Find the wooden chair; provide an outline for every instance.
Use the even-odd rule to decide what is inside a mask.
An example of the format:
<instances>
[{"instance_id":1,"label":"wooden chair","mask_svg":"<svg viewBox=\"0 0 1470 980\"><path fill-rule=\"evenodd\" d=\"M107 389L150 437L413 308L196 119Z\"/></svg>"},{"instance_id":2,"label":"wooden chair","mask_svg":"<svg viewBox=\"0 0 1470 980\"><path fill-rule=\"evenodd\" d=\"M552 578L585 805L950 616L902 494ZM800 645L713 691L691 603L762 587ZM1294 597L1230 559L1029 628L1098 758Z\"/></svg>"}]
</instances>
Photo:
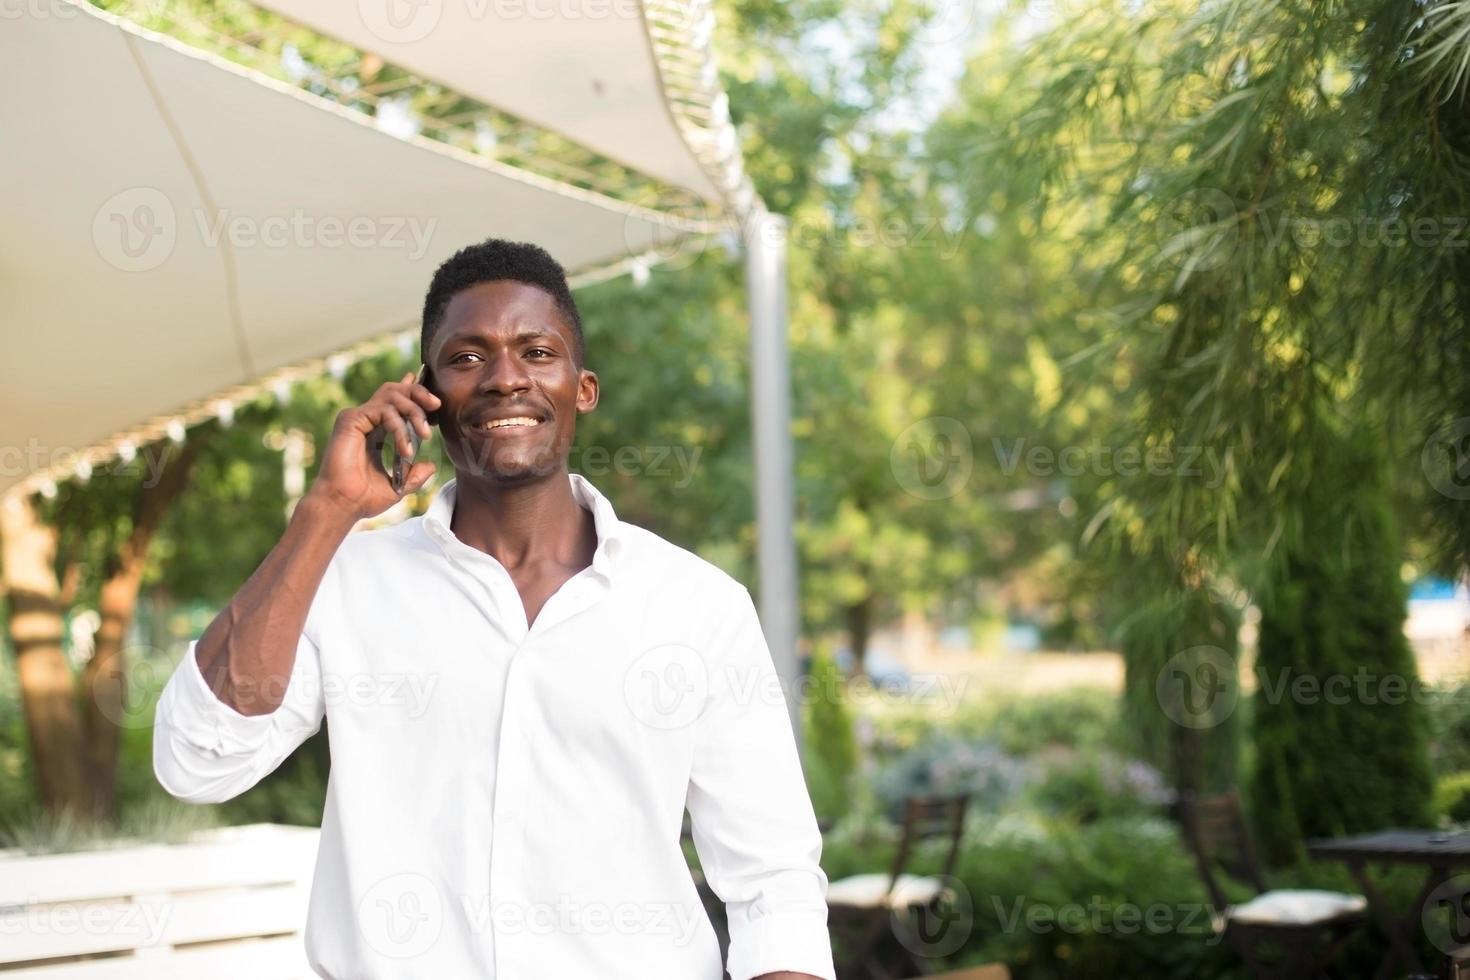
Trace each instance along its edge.
<instances>
[{"instance_id":1,"label":"wooden chair","mask_svg":"<svg viewBox=\"0 0 1470 980\"><path fill-rule=\"evenodd\" d=\"M1366 919L1367 902L1363 896L1328 891L1269 889L1248 831L1237 791L1206 797L1181 797L1174 805L1176 817L1214 908L1212 920L1254 976L1265 980L1326 976L1325 967ZM1222 884L1221 874L1253 888L1256 896L1243 904L1231 904Z\"/></svg>"},{"instance_id":2,"label":"wooden chair","mask_svg":"<svg viewBox=\"0 0 1470 980\"><path fill-rule=\"evenodd\" d=\"M838 972L846 980L862 971L873 980L889 980L915 969L924 975L934 972L932 958L922 954L923 943L904 933L909 915L939 914L943 903L954 898L949 885L959 853L969 794L909 797L905 802L900 844L888 871L855 875L828 883L829 916L833 933L847 944ZM909 864L919 843L938 838L947 839L948 844L941 875L923 876L908 873ZM889 963L902 963L894 968L902 973L891 973Z\"/></svg>"}]
</instances>

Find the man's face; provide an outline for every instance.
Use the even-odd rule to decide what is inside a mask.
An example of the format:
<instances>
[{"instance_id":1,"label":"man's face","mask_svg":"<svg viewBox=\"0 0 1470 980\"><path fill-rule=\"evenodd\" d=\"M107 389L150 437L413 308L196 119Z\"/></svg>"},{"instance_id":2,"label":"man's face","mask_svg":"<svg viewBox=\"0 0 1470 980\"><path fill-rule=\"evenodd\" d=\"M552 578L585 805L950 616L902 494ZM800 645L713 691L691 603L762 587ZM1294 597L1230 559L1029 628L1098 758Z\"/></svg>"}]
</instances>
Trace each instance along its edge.
<instances>
[{"instance_id":1,"label":"man's face","mask_svg":"<svg viewBox=\"0 0 1470 980\"><path fill-rule=\"evenodd\" d=\"M478 284L454 294L432 339L427 361L435 390L441 399L439 425L447 454L460 478L507 486L564 470L575 432L576 415L594 410L599 397L596 374L573 364L575 336L550 294L537 287L509 279Z\"/></svg>"}]
</instances>

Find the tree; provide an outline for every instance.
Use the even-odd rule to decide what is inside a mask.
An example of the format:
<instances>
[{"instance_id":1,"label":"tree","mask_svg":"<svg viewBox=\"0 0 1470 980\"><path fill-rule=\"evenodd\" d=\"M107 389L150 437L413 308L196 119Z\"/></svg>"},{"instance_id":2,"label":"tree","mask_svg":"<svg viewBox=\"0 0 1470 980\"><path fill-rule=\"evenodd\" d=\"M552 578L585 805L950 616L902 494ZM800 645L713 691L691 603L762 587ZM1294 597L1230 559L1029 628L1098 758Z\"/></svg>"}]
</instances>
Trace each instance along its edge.
<instances>
[{"instance_id":1,"label":"tree","mask_svg":"<svg viewBox=\"0 0 1470 980\"><path fill-rule=\"evenodd\" d=\"M1304 488L1302 534L1284 545L1285 559L1279 578L1263 597L1253 730L1257 759L1252 783L1256 831L1266 857L1282 862L1302 858L1301 841L1399 826L1423 826L1429 819L1434 785L1426 749L1427 731L1415 661L1404 634L1405 592L1397 570L1401 552L1379 455L1371 447L1371 436L1360 432L1331 443L1333 457L1314 461L1317 479Z\"/></svg>"},{"instance_id":2,"label":"tree","mask_svg":"<svg viewBox=\"0 0 1470 980\"><path fill-rule=\"evenodd\" d=\"M1190 609L1207 609L1210 593L1242 585L1273 609L1273 653L1296 620L1290 596L1312 595L1315 622L1351 623L1360 637L1301 637L1313 668L1342 669L1349 658L1414 679L1392 640L1403 612L1392 595L1400 564L1391 512L1366 520L1388 501L1437 519L1413 524L1428 552L1460 571L1468 560L1466 495L1435 481L1462 464L1470 324L1470 254L1461 241L1470 159L1470 120L1445 97L1464 98L1470 5L1463 1L1310 3L1303 0L1217 0L1201 4L1108 2L1074 6L1012 57L976 59L960 105L983 110L1007 98L1013 108L970 127L969 166L1001 206L1025 210L1037 238L1070 248L1076 288L1063 295L1076 321L1064 402L1112 387L1125 395L1099 420L1108 444L1157 455L1168 465L1087 481L1076 490L1088 513L1084 552L1104 573L1154 583L1125 635L1132 705L1150 705L1160 660L1199 642ZM1379 741L1394 740L1404 756L1369 755L1385 780L1403 774L1410 813L1421 800L1418 727L1408 711L1375 718ZM1345 510L1325 506L1324 495L1358 490L1356 472L1382 472L1390 462L1395 481ZM1284 712L1263 722L1266 746L1308 741ZM1346 576L1376 583L1371 617L1337 586ZM1360 792L1364 773L1322 768L1338 792ZM1331 794L1314 793L1326 823L1348 819ZM1187 469L1190 458L1219 460L1218 480ZM1331 554L1339 564L1356 532L1352 562L1324 570L1312 556ZM1278 798L1264 802L1279 813L1312 804ZM1345 451L1341 432L1374 433Z\"/></svg>"}]
</instances>

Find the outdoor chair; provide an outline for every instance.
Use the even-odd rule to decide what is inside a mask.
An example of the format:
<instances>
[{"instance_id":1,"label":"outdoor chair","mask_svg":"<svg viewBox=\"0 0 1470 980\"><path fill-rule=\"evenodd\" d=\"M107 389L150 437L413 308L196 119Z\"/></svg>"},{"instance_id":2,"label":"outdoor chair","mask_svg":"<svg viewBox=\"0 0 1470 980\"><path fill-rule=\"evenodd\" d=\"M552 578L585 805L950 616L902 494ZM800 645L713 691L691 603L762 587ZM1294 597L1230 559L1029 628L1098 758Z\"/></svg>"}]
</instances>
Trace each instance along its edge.
<instances>
[{"instance_id":1,"label":"outdoor chair","mask_svg":"<svg viewBox=\"0 0 1470 980\"><path fill-rule=\"evenodd\" d=\"M901 839L889 871L859 874L828 883L829 916L834 936L845 940L838 974L845 980L864 974L873 980L893 980L916 969L925 976L934 972L933 958L923 955L927 944L934 941L922 924L916 933L910 925L911 915L943 917L946 904L956 898L950 883L960 848L969 794L909 797L904 804ZM947 851L940 876L920 876L907 871L919 843L939 838L947 840Z\"/></svg>"},{"instance_id":2,"label":"outdoor chair","mask_svg":"<svg viewBox=\"0 0 1470 980\"><path fill-rule=\"evenodd\" d=\"M1176 816L1213 906L1212 923L1223 934L1254 976L1264 980L1325 977L1325 967L1366 919L1367 900L1360 895L1318 890L1269 889L1247 829L1238 793L1234 790L1220 795L1204 797L1181 796L1174 805ZM1222 885L1221 874L1254 888L1256 896L1243 904L1231 904Z\"/></svg>"}]
</instances>

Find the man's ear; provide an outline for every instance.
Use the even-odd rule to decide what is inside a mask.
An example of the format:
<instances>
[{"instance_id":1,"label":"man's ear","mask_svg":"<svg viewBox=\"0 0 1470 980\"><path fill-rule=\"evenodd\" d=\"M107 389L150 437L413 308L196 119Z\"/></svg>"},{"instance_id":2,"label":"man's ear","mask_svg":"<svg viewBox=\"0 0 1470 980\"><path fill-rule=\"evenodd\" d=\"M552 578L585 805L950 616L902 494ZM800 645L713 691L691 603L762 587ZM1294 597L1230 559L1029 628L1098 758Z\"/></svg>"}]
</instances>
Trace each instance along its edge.
<instances>
[{"instance_id":1,"label":"man's ear","mask_svg":"<svg viewBox=\"0 0 1470 980\"><path fill-rule=\"evenodd\" d=\"M579 377L579 384L577 396L577 414L586 414L592 412L597 406L600 396L599 382L596 374L588 369L581 369Z\"/></svg>"}]
</instances>

